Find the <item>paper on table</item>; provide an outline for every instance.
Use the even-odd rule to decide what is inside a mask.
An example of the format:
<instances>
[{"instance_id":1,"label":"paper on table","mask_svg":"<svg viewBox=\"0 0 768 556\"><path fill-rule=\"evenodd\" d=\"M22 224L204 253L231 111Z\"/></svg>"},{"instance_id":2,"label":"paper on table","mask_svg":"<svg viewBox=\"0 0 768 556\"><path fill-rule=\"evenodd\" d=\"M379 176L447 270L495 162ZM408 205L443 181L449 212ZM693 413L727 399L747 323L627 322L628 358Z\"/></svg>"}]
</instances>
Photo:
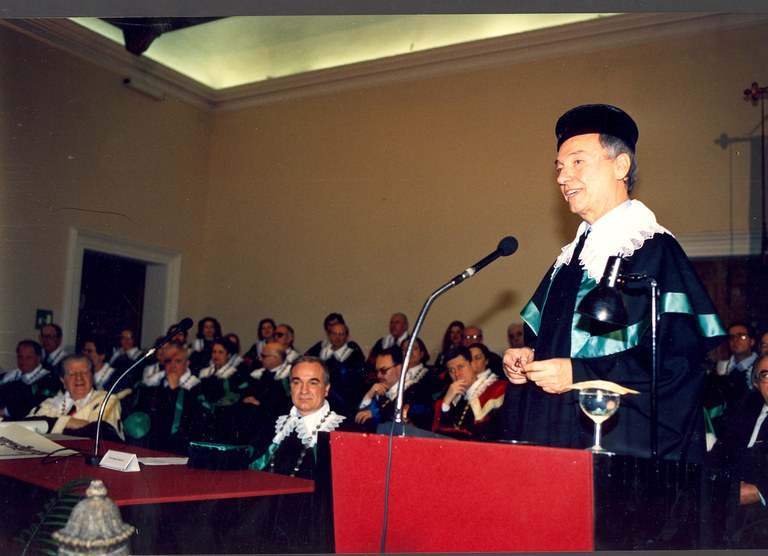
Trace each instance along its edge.
<instances>
[{"instance_id":1,"label":"paper on table","mask_svg":"<svg viewBox=\"0 0 768 556\"><path fill-rule=\"evenodd\" d=\"M589 388L598 388L618 393L622 395L629 394L639 394L640 392L630 389L609 381L601 380L593 380L591 381L585 381L574 384L570 386L570 389L577 389L577 390Z\"/></svg>"},{"instance_id":2,"label":"paper on table","mask_svg":"<svg viewBox=\"0 0 768 556\"><path fill-rule=\"evenodd\" d=\"M186 465L188 461L188 457L143 457L138 459L140 463L146 465Z\"/></svg>"}]
</instances>

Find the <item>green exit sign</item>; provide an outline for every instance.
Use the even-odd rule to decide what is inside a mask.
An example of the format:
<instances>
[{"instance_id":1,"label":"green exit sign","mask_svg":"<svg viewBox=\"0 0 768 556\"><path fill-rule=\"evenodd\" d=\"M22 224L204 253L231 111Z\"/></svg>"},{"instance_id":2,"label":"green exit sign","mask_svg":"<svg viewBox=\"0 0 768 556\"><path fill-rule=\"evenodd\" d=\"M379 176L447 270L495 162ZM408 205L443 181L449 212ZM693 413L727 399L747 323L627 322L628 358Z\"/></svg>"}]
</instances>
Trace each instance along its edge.
<instances>
[{"instance_id":1,"label":"green exit sign","mask_svg":"<svg viewBox=\"0 0 768 556\"><path fill-rule=\"evenodd\" d=\"M35 324L35 328L38 330L42 329L43 326L53 323L53 311L51 310L37 309L36 313Z\"/></svg>"}]
</instances>

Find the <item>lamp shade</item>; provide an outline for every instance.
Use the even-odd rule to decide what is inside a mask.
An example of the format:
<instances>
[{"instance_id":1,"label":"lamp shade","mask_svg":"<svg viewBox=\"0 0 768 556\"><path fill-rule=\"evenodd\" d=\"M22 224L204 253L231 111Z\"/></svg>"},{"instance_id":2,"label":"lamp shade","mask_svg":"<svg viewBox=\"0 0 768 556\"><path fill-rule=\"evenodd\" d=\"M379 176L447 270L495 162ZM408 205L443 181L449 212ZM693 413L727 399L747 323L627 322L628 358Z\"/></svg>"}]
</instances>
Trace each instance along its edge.
<instances>
[{"instance_id":1,"label":"lamp shade","mask_svg":"<svg viewBox=\"0 0 768 556\"><path fill-rule=\"evenodd\" d=\"M578 313L601 322L617 325L626 325L629 321L625 302L619 287L622 277L621 273L622 257L613 256L608 259L603 276L597 286L586 295L579 304L577 308Z\"/></svg>"}]
</instances>

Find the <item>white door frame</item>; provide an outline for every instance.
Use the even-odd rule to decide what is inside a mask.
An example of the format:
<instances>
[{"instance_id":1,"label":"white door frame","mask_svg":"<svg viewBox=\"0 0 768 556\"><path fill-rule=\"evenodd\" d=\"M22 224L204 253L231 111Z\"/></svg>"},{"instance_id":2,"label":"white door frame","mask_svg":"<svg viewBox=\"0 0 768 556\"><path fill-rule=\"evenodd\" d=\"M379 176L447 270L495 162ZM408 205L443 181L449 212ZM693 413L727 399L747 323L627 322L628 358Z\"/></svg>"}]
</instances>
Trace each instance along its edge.
<instances>
[{"instance_id":1,"label":"white door frame","mask_svg":"<svg viewBox=\"0 0 768 556\"><path fill-rule=\"evenodd\" d=\"M132 259L146 264L146 276L142 326L142 348L152 343L155 337L163 333L177 319L181 268L181 254L161 247L145 244L77 228L70 228L68 247L67 267L65 271L65 286L62 325L65 338L72 338L72 344L64 347L70 352L74 352L80 303L80 294L84 253L87 250Z\"/></svg>"}]
</instances>

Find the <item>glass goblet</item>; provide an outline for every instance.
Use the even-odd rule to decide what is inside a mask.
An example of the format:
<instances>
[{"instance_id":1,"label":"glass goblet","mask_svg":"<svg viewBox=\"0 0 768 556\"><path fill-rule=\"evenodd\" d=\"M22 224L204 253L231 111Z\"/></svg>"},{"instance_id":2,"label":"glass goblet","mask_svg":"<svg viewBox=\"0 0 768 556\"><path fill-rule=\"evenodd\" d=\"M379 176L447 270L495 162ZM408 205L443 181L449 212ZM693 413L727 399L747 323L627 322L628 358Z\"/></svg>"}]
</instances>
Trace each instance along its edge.
<instances>
[{"instance_id":1,"label":"glass goblet","mask_svg":"<svg viewBox=\"0 0 768 556\"><path fill-rule=\"evenodd\" d=\"M609 454L600 444L601 440L601 427L602 423L616 412L620 404L620 394L612 391L600 388L584 388L579 391L579 403L582 410L594 423L594 445L588 449L594 452Z\"/></svg>"}]
</instances>

